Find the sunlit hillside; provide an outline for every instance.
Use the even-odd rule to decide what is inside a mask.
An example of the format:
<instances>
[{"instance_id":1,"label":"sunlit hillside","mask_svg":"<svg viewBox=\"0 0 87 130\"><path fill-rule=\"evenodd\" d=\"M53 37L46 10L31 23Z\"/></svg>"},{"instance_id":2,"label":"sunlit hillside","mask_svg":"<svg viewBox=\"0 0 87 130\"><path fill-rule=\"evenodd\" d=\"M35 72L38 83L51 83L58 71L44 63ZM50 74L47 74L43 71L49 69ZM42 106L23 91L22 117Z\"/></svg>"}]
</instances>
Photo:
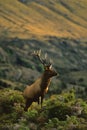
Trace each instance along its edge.
<instances>
[{"instance_id":1,"label":"sunlit hillside","mask_svg":"<svg viewBox=\"0 0 87 130\"><path fill-rule=\"evenodd\" d=\"M34 37L49 36L68 37L78 38L83 37L87 37L87 19L86 15L87 9L87 1L85 0L13 0L15 1L9 0L4 0L6 1L0 0L0 36L3 37L11 37L28 38L33 36Z\"/></svg>"}]
</instances>

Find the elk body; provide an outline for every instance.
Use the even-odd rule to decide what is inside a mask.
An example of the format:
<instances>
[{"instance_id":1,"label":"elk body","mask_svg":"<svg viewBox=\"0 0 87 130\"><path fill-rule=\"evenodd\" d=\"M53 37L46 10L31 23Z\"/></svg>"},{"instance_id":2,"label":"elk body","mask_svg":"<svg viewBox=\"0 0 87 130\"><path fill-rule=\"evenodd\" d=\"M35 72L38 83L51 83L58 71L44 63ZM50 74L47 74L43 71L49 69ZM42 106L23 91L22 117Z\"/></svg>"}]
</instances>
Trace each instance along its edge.
<instances>
[{"instance_id":1,"label":"elk body","mask_svg":"<svg viewBox=\"0 0 87 130\"><path fill-rule=\"evenodd\" d=\"M33 54L38 57L40 61L43 65L44 67L44 71L41 77L36 80L32 85L26 87L23 93L24 97L26 101L26 105L24 110L27 111L29 106L33 103L31 102L38 102L39 105L40 102L39 98L41 97L41 108L42 106L43 100L45 93L47 93L50 83L52 77L57 75L56 71L52 69L52 66L50 62L48 64L46 63L46 59L41 59L40 56L40 51L36 51L38 52L34 52Z\"/></svg>"}]
</instances>

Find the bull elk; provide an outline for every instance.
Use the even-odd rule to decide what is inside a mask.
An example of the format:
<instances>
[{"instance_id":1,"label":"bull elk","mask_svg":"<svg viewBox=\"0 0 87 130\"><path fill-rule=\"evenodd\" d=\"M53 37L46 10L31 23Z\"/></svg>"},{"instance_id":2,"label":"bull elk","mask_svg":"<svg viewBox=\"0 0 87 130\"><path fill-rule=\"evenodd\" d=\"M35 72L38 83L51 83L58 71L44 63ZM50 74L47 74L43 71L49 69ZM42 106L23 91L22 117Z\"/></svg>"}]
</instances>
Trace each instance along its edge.
<instances>
[{"instance_id":1,"label":"bull elk","mask_svg":"<svg viewBox=\"0 0 87 130\"><path fill-rule=\"evenodd\" d=\"M41 53L41 49L40 51L35 51L37 52L33 51L35 52L31 54L35 56L36 56L43 65L44 67L44 71L41 77L38 78L34 83L29 86L26 87L23 93L26 103L26 105L24 109L26 112L28 109L28 108L32 103L33 102L38 102L38 104L41 103L41 107L42 107L43 100L45 93L47 93L49 85L50 85L51 77L56 76L57 74L57 72L56 71L52 69L52 65L51 62L48 62L47 64L47 60L46 55L44 59L40 57ZM39 98L41 97L41 102L40 102Z\"/></svg>"}]
</instances>

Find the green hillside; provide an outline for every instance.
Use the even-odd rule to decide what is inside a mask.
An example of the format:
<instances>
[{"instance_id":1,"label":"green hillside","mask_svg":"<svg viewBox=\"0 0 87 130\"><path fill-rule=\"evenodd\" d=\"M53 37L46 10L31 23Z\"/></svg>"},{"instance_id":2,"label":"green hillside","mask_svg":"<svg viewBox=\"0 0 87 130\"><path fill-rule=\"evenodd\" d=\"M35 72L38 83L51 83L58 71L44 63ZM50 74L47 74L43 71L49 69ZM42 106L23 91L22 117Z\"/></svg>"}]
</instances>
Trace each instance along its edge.
<instances>
[{"instance_id":1,"label":"green hillside","mask_svg":"<svg viewBox=\"0 0 87 130\"><path fill-rule=\"evenodd\" d=\"M72 0L74 1L66 0L29 0L14 0L16 1L8 0L4 0L6 1L1 0L0 3L0 59L0 87L7 87L19 89L23 90L26 84L31 84L43 71L43 66L35 59L29 55L33 50L42 49L42 57L46 53L48 53L48 60L50 57L53 61L53 65L57 71L61 75L53 80L52 86L56 86L54 90L51 86L49 93L53 93L57 92L59 93L61 89L70 87L74 86L76 88L80 87L80 88L84 87L82 91L87 88L87 79L86 81L87 73L87 20L86 16L87 8L87 4L86 0L78 0L80 1Z\"/></svg>"}]
</instances>

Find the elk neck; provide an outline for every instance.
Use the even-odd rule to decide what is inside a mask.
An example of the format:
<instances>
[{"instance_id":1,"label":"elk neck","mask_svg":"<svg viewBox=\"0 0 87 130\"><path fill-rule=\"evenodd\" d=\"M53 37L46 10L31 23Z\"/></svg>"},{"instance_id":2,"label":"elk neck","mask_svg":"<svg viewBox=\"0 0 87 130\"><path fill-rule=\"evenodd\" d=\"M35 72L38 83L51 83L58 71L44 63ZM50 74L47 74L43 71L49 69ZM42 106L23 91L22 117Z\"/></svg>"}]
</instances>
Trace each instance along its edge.
<instances>
[{"instance_id":1,"label":"elk neck","mask_svg":"<svg viewBox=\"0 0 87 130\"><path fill-rule=\"evenodd\" d=\"M42 78L41 85L41 89L43 90L47 88L50 84L51 78L50 78L45 74L47 73L43 73L42 77L41 80Z\"/></svg>"}]
</instances>

